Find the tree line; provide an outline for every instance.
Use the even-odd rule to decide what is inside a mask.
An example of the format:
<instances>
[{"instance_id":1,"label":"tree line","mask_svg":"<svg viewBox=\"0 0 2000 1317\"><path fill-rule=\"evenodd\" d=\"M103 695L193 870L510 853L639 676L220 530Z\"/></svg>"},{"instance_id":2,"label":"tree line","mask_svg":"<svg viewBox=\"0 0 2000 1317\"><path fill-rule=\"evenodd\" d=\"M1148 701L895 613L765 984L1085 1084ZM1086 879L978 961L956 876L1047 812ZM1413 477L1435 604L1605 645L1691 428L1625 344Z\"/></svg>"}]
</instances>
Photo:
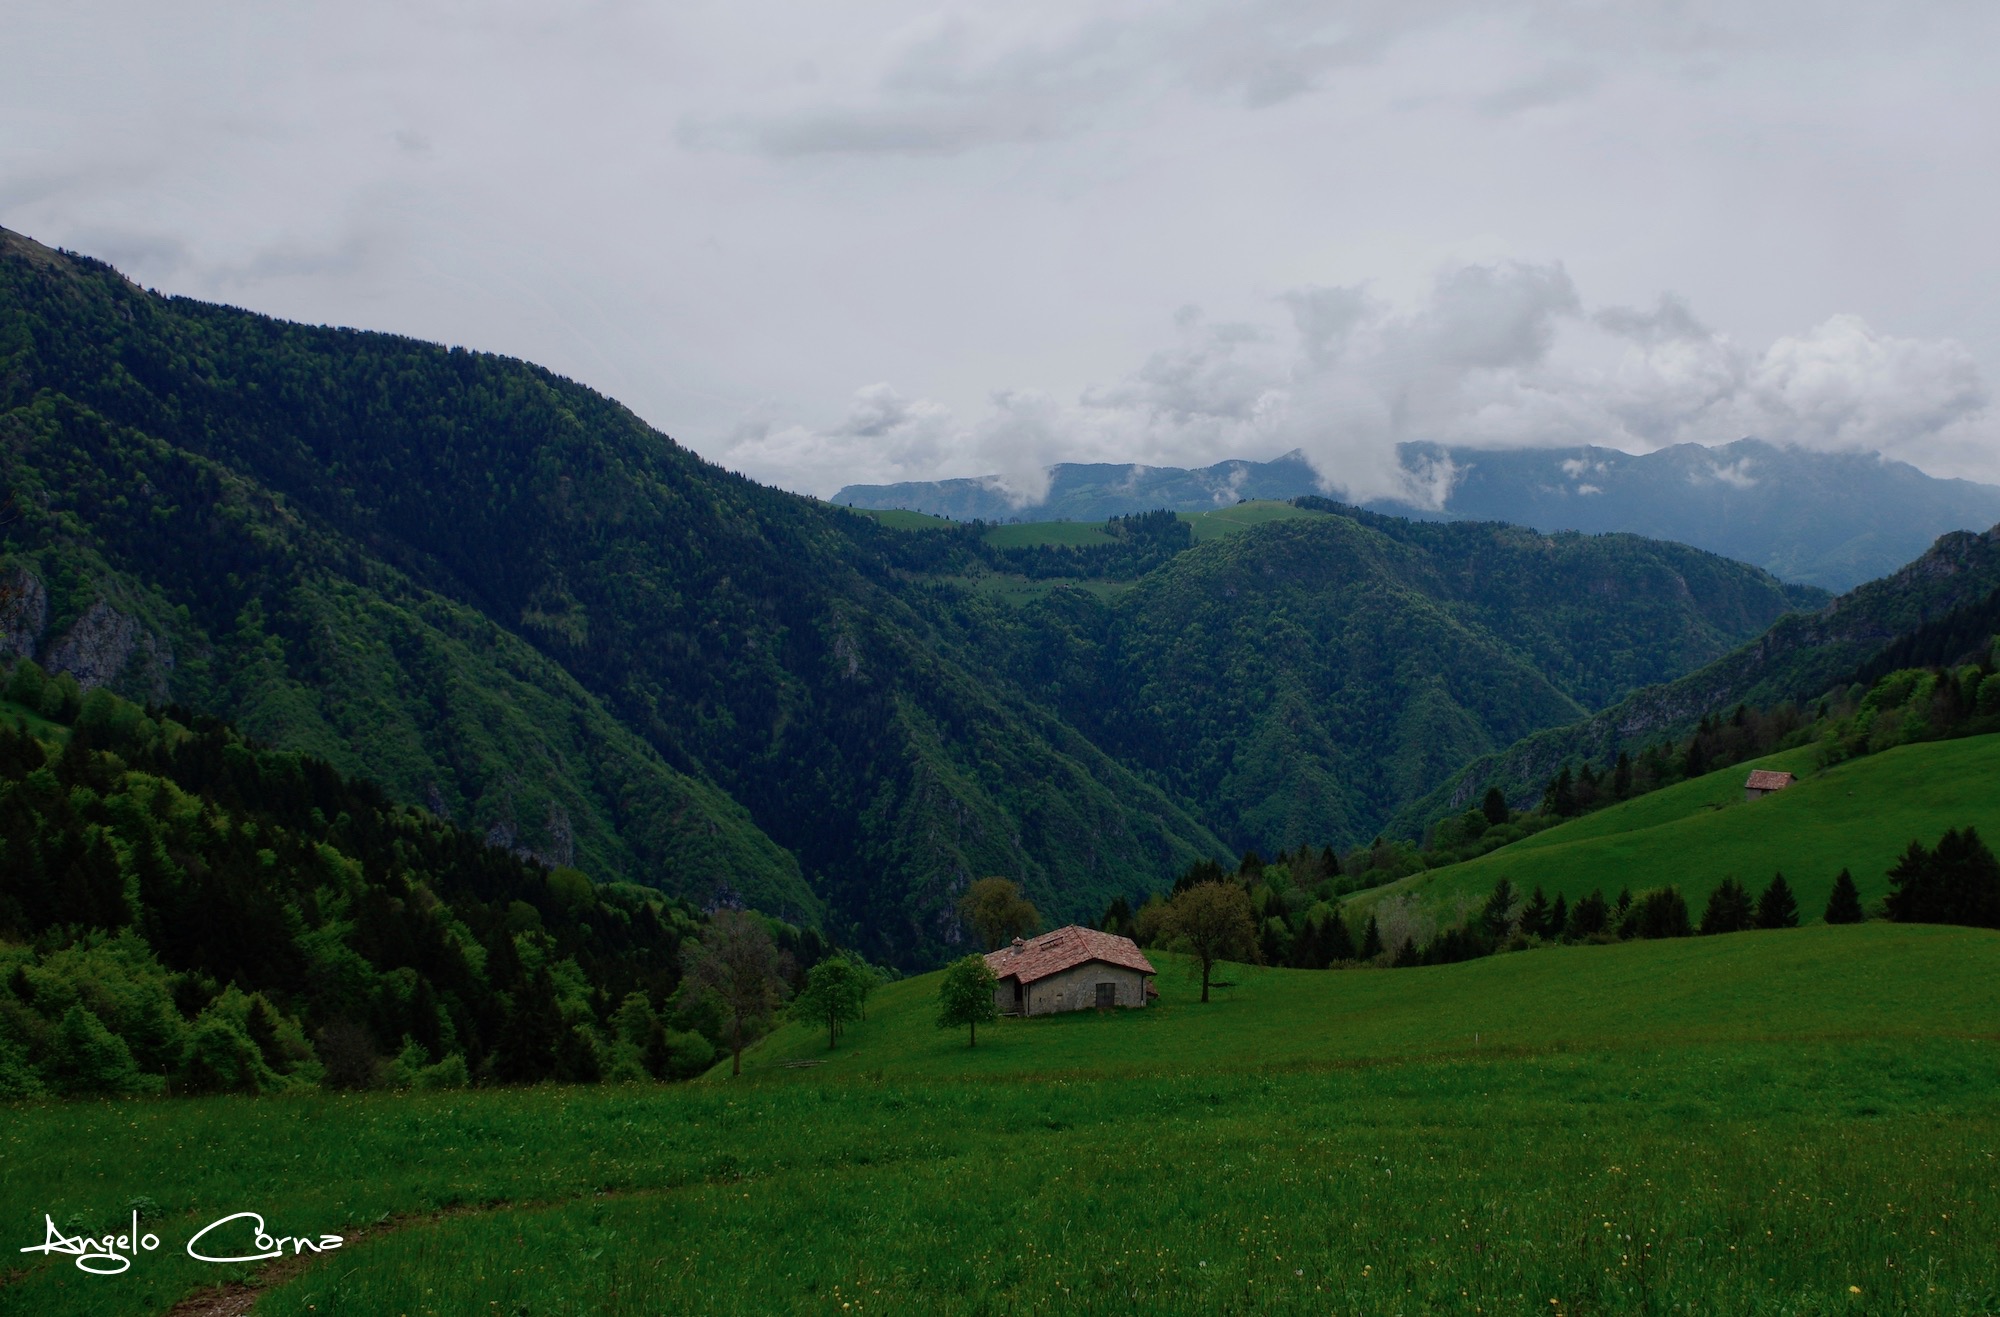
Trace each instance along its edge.
<instances>
[{"instance_id":1,"label":"tree line","mask_svg":"<svg viewBox=\"0 0 2000 1317\"><path fill-rule=\"evenodd\" d=\"M0 721L0 1095L236 1091L685 1078L705 1071L723 1050L739 1053L790 995L843 972L822 967L835 958L871 984L876 971L833 952L821 935L746 911L703 912L647 887L607 883L494 846L313 757L263 748L219 721L176 708L144 708L20 661L5 678L12 718Z\"/></svg>"}]
</instances>

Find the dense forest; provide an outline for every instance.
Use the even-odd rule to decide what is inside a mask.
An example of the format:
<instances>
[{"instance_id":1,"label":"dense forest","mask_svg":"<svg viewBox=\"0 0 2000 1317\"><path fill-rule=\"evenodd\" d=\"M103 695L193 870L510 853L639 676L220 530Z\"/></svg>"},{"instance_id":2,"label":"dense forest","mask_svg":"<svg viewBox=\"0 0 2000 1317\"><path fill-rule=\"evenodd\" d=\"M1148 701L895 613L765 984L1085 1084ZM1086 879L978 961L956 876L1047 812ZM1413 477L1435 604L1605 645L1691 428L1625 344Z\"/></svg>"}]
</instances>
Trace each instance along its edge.
<instances>
[{"instance_id":1,"label":"dense forest","mask_svg":"<svg viewBox=\"0 0 2000 1317\"><path fill-rule=\"evenodd\" d=\"M143 291L104 266L0 231L0 656L19 655L136 700L227 719L259 742L319 759L525 859L652 887L708 907L744 902L898 964L934 963L961 943L954 897L980 874L1008 874L1053 918L1089 917L1116 898L1136 902L1191 864L1243 852L1364 845L1474 759L1715 660L1824 596L1708 553L1628 536L1543 535L1488 523L1418 524L1309 500L1310 515L1198 544L1164 513L1113 520L1099 544L996 547L975 526L909 530L755 484L703 462L607 398L525 363L386 335L307 326ZM1038 584L1025 605L982 587L997 577Z\"/></svg>"},{"instance_id":2,"label":"dense forest","mask_svg":"<svg viewBox=\"0 0 2000 1317\"><path fill-rule=\"evenodd\" d=\"M684 1077L706 1069L723 1039L726 1013L710 991L684 989L684 973L707 928L699 911L647 887L597 884L574 867L546 867L406 805L310 756L256 746L224 724L179 708L145 709L22 661L7 678L0 713L0 1094L266 1091L315 1086L419 1086ZM765 921L798 975L828 952L817 932Z\"/></svg>"}]
</instances>

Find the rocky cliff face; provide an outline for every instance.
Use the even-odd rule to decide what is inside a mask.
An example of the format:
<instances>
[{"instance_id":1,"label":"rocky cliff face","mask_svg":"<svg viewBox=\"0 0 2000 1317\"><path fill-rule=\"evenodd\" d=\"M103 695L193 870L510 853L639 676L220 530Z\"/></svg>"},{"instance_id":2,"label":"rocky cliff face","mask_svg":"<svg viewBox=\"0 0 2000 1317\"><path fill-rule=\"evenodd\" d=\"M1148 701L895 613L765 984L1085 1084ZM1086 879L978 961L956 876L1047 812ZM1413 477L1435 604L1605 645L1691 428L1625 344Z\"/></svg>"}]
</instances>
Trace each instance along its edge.
<instances>
[{"instance_id":1,"label":"rocky cliff face","mask_svg":"<svg viewBox=\"0 0 2000 1317\"><path fill-rule=\"evenodd\" d=\"M47 624L47 592L39 578L24 568L17 568L0 576L0 658L33 657Z\"/></svg>"},{"instance_id":2,"label":"rocky cliff face","mask_svg":"<svg viewBox=\"0 0 2000 1317\"><path fill-rule=\"evenodd\" d=\"M34 658L50 673L70 673L84 690L115 684L122 692L163 702L168 696L175 660L171 645L101 596L62 635L44 643L49 620L47 588L32 570L18 566L0 575L0 661L20 657Z\"/></svg>"}]
</instances>

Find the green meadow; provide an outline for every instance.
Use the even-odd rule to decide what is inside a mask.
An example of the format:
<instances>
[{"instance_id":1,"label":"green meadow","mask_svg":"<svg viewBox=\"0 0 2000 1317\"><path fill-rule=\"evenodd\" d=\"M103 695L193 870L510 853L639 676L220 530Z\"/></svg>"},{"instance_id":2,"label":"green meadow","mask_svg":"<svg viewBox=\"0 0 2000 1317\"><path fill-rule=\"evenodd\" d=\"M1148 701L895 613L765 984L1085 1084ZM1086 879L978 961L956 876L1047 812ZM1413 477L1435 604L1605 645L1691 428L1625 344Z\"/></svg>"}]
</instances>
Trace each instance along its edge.
<instances>
[{"instance_id":1,"label":"green meadow","mask_svg":"<svg viewBox=\"0 0 2000 1317\"><path fill-rule=\"evenodd\" d=\"M786 1025L746 1058L746 1075L686 1085L15 1105L0 1128L0 1215L25 1245L40 1240L43 1213L94 1231L114 1229L139 1199L163 1245L119 1277L87 1277L63 1260L28 1259L0 1285L0 1314L161 1312L198 1285L260 1276L251 1267L201 1266L176 1251L200 1225L233 1211L263 1211L274 1233L347 1233L341 1251L266 1278L258 1314L784 1312L1999 1313L2000 935L1976 930L1874 924L1527 952L1427 970L1306 972L1227 966L1217 1001L1198 1004L1184 965L1163 964L1157 1007L999 1023L968 1050L964 1033L932 1027L934 977L887 985L834 1053L804 1024Z\"/></svg>"},{"instance_id":2,"label":"green meadow","mask_svg":"<svg viewBox=\"0 0 2000 1317\"><path fill-rule=\"evenodd\" d=\"M1103 522L1055 521L993 525L983 535L985 542L998 549L1025 548L1039 545L1085 547L1116 543ZM1195 542L1221 537L1275 521L1322 515L1281 501L1259 500L1233 505L1208 512L1179 514L1189 525ZM933 529L953 524L944 518L907 509L863 511L890 528L912 530Z\"/></svg>"},{"instance_id":3,"label":"green meadow","mask_svg":"<svg viewBox=\"0 0 2000 1317\"><path fill-rule=\"evenodd\" d=\"M1317 516L1322 514L1295 506L1288 502L1257 499L1208 512L1182 515L1190 525L1196 542L1225 536L1271 522Z\"/></svg>"},{"instance_id":4,"label":"green meadow","mask_svg":"<svg viewBox=\"0 0 2000 1317\"><path fill-rule=\"evenodd\" d=\"M1987 838L2000 842L2000 734L1901 746L1821 770L1815 746L1796 749L1695 778L1598 811L1466 862L1421 873L1356 899L1360 907L1406 892L1441 908L1489 891L1504 876L1525 893L1540 885L1552 901L1561 892L1572 902L1600 887L1607 895L1678 884L1697 920L1709 892L1726 877L1735 877L1757 892L1780 870L1796 892L1803 920L1819 918L1839 870L1849 868L1865 904L1888 894L1887 871L1914 838L1932 846L1947 829L1972 824ZM1800 778L1792 787L1756 801L1744 801L1743 785L1752 767L1792 771Z\"/></svg>"}]
</instances>

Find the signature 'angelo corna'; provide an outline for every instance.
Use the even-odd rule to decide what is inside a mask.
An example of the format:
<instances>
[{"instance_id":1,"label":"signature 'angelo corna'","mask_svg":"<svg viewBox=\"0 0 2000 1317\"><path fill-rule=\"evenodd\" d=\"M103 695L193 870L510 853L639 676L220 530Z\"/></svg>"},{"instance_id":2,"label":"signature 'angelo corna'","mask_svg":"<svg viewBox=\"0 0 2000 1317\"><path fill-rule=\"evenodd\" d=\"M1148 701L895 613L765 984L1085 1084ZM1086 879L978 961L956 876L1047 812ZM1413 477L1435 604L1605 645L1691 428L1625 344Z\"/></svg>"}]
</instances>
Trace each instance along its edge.
<instances>
[{"instance_id":1,"label":"signature 'angelo corna'","mask_svg":"<svg viewBox=\"0 0 2000 1317\"><path fill-rule=\"evenodd\" d=\"M208 1224L190 1238L185 1249L190 1259L210 1263L246 1263L278 1259L287 1254L317 1253L340 1248L344 1241L341 1235L299 1236L273 1236L267 1231L262 1214L247 1211L230 1214ZM51 1216L45 1214L45 1242L21 1248L20 1252L71 1255L79 1269L97 1275L118 1275L129 1269L137 1252L158 1250L159 1236L139 1231L138 1214L134 1211L129 1232L99 1236L67 1235L55 1225ZM249 1222L252 1232L249 1242L256 1251L222 1256L238 1233L223 1229L237 1222Z\"/></svg>"}]
</instances>

